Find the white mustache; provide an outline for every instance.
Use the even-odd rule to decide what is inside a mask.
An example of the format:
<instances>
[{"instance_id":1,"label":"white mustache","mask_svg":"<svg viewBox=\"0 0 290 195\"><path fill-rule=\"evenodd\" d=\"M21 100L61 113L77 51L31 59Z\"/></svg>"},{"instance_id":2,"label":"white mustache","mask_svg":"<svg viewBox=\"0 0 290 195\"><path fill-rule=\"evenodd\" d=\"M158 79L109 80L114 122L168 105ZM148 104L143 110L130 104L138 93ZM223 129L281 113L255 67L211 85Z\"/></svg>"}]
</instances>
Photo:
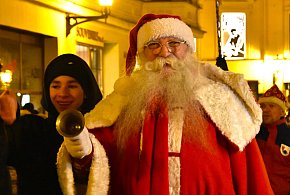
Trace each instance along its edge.
<instances>
[{"instance_id":1,"label":"white mustache","mask_svg":"<svg viewBox=\"0 0 290 195\"><path fill-rule=\"evenodd\" d=\"M163 69L163 67L168 66L172 68L173 69L177 70L183 67L184 67L184 62L174 57L165 58L161 57L159 57L152 61L150 61L145 63L144 68L145 70L150 71L155 71L153 72L159 71Z\"/></svg>"}]
</instances>

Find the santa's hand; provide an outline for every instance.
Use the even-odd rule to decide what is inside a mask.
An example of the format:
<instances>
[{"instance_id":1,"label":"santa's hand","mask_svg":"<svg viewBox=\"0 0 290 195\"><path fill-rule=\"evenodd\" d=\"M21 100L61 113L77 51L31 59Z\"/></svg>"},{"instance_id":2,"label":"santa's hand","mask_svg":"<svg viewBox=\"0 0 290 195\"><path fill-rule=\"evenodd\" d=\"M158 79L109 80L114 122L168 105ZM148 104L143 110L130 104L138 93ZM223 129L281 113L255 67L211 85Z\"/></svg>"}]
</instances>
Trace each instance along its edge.
<instances>
[{"instance_id":1,"label":"santa's hand","mask_svg":"<svg viewBox=\"0 0 290 195\"><path fill-rule=\"evenodd\" d=\"M86 156L90 154L92 150L92 145L91 140L90 140L88 131L86 127L84 127L83 131L78 135L74 137L64 137L64 143L70 155L75 158L81 159Z\"/></svg>"}]
</instances>

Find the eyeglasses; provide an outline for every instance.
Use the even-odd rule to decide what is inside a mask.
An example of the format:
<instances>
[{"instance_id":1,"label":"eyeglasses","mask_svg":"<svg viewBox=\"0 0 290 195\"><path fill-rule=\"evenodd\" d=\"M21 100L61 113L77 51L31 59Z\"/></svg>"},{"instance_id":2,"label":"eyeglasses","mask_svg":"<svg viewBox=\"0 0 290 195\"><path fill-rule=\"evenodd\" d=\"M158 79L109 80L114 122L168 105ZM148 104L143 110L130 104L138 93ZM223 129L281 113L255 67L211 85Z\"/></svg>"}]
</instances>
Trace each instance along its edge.
<instances>
[{"instance_id":1,"label":"eyeglasses","mask_svg":"<svg viewBox=\"0 0 290 195\"><path fill-rule=\"evenodd\" d=\"M175 52L178 47L182 44L187 43L184 41L171 40L165 43L166 44L162 44L159 42L153 41L149 42L143 46L148 48L155 54L161 53L160 52L162 47L165 46L168 50L170 53Z\"/></svg>"}]
</instances>

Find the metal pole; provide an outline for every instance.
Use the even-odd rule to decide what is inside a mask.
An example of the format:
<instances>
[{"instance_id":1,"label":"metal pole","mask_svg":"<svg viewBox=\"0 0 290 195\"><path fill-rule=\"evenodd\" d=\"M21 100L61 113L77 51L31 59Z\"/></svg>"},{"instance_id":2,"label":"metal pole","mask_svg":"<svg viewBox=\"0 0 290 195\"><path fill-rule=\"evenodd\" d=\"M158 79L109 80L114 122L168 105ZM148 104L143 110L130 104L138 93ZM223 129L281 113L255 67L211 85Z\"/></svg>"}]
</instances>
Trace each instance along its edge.
<instances>
[{"instance_id":1,"label":"metal pole","mask_svg":"<svg viewBox=\"0 0 290 195\"><path fill-rule=\"evenodd\" d=\"M216 0L216 20L217 30L218 46L218 57L216 59L216 65L222 69L228 71L228 69L227 64L225 59L222 55L221 50L221 25L219 11L220 1L218 0Z\"/></svg>"}]
</instances>

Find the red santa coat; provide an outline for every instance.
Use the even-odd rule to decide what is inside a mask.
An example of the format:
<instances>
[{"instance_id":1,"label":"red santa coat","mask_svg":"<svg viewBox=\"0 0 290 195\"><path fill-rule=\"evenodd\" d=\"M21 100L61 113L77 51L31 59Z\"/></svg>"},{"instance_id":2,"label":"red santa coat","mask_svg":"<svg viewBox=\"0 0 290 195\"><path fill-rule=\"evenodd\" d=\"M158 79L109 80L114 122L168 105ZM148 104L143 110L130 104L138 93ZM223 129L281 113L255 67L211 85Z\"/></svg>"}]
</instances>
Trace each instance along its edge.
<instances>
[{"instance_id":1,"label":"red santa coat","mask_svg":"<svg viewBox=\"0 0 290 195\"><path fill-rule=\"evenodd\" d=\"M272 194L267 175L255 140L252 141L243 151L239 151L226 137L221 134L211 120L208 121L208 129L210 140L208 148L202 148L199 143L189 143L183 139L180 153L169 153L167 136L168 128L168 118L166 114L159 113L158 116L152 114L148 114L145 119L143 131L143 149L141 155L139 150L140 142L140 135L137 134L131 137L124 153L120 156L115 155L111 156L112 175L112 194L125 195L129 194L148 195L160 195L177 194L174 189L169 193L173 186L169 186L170 175L168 171L168 158L174 158L180 161L180 174L176 174L174 180L180 180L180 185L175 187L180 194L198 195L205 194L209 195L224 194L230 195L233 194ZM107 137L103 140L104 135L103 133L109 129L94 129L93 132L107 147ZM178 168L175 172L179 172Z\"/></svg>"},{"instance_id":2,"label":"red santa coat","mask_svg":"<svg viewBox=\"0 0 290 195\"><path fill-rule=\"evenodd\" d=\"M111 194L127 195L148 194L154 195L173 194L262 194L273 194L257 145L254 139L259 130L262 119L261 112L252 95L246 82L241 75L223 71L213 65L203 65L208 74L204 84L196 92L198 100L208 116L207 127L209 143L207 147L201 147L199 142L187 142L183 135L183 120L178 121L176 127L181 134L178 139L180 143L179 149L172 151L171 140L176 140L170 129L175 120L165 106L161 106L159 114L149 113L145 114L142 131L132 135L128 140L128 144L122 154L117 152L112 132L115 123L122 110L126 105L130 97L128 94L134 86L134 76L139 74L134 72L130 77L120 79L115 85L115 91L97 105L93 111L86 115L86 124L89 129L103 145L107 153L111 169ZM179 119L184 117L179 113Z\"/></svg>"}]
</instances>

